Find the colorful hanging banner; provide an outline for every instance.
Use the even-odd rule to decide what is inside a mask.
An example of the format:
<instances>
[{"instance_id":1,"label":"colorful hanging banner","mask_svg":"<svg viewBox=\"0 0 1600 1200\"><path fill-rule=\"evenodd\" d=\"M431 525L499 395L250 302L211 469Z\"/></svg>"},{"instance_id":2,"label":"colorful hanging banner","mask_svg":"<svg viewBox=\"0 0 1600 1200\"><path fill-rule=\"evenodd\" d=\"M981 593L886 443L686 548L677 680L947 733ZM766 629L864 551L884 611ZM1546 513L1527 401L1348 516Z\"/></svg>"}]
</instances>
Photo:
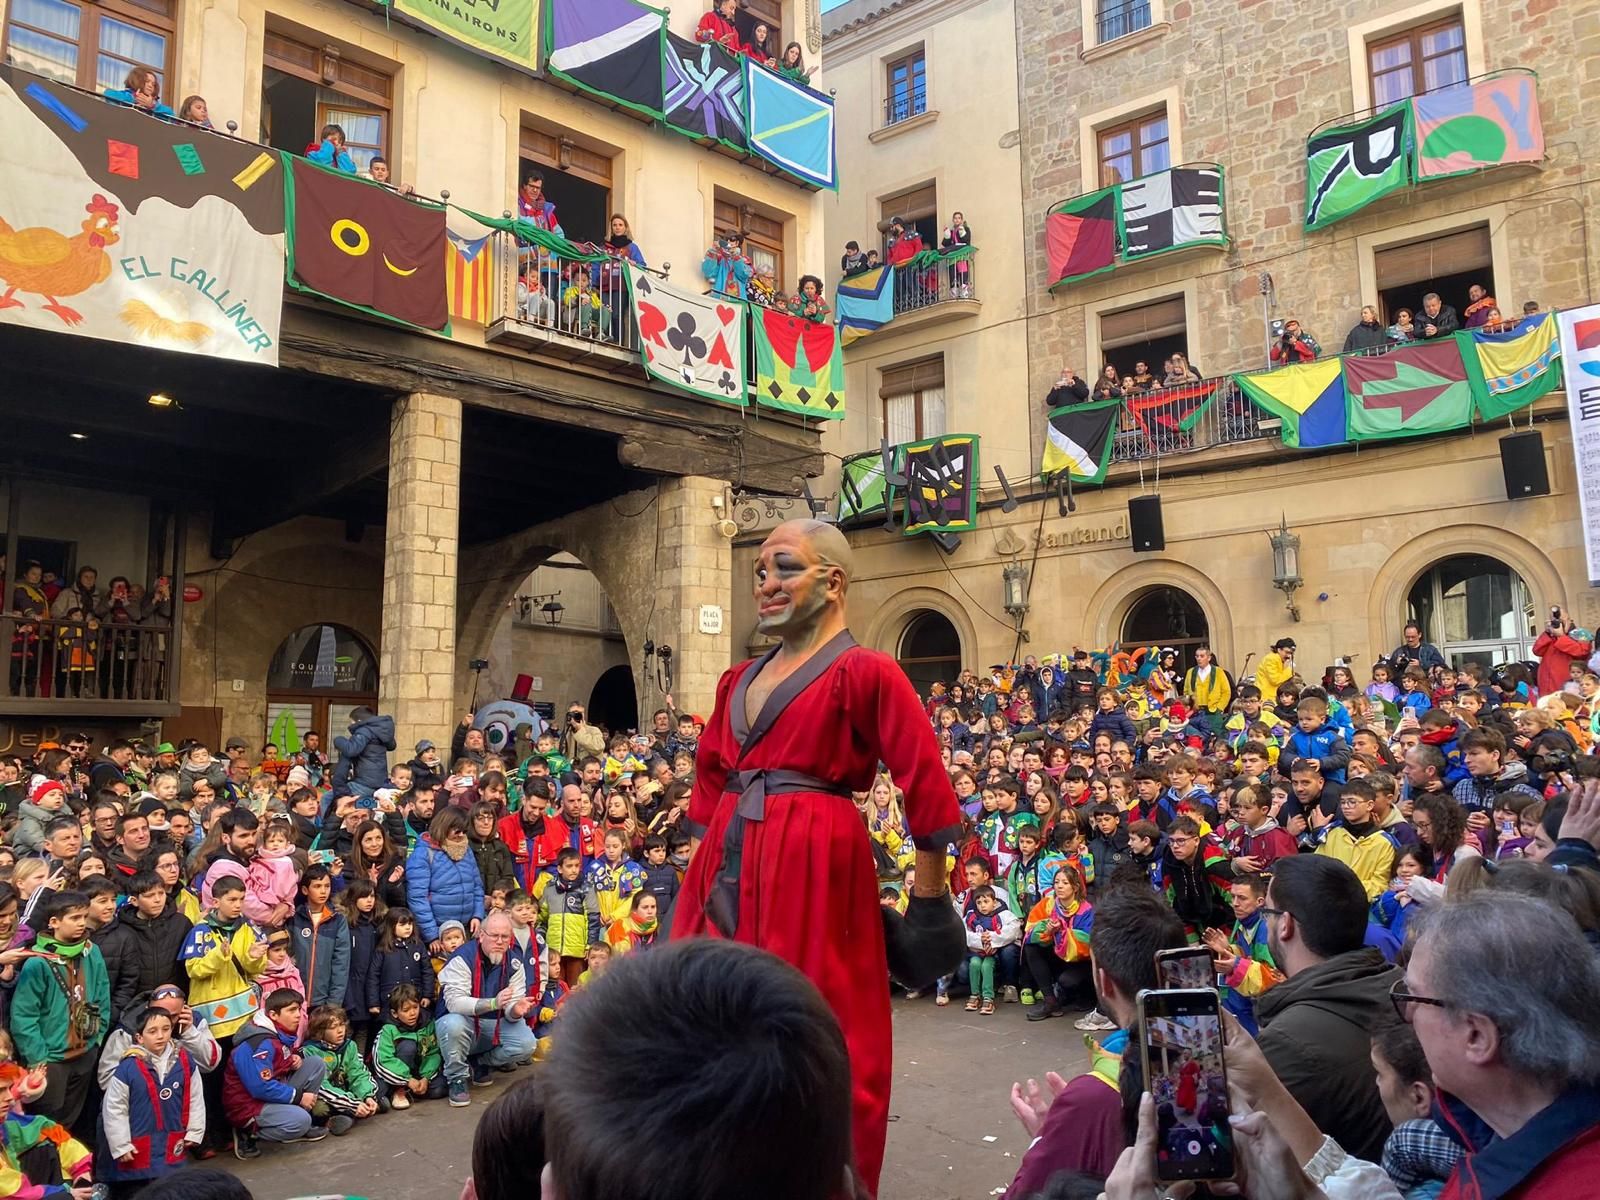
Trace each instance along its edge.
<instances>
[{"instance_id":1,"label":"colorful hanging banner","mask_svg":"<svg viewBox=\"0 0 1600 1200\"><path fill-rule=\"evenodd\" d=\"M819 419L842 419L845 415L844 369L841 338L836 327L772 309L751 306L755 374L754 395L760 405Z\"/></svg>"},{"instance_id":2,"label":"colorful hanging banner","mask_svg":"<svg viewBox=\"0 0 1600 1200\"><path fill-rule=\"evenodd\" d=\"M284 194L278 154L183 123L160 120L8 66L0 66L0 322L116 342L270 365L277 365L285 246Z\"/></svg>"},{"instance_id":3,"label":"colorful hanging banner","mask_svg":"<svg viewBox=\"0 0 1600 1200\"><path fill-rule=\"evenodd\" d=\"M835 154L834 106L832 98L783 77L748 58L745 62L746 129L749 147L764 158L800 178L830 190L837 189L837 166Z\"/></svg>"},{"instance_id":4,"label":"colorful hanging banner","mask_svg":"<svg viewBox=\"0 0 1600 1200\"><path fill-rule=\"evenodd\" d=\"M1046 216L1046 239L1052 289L1111 270L1116 264L1118 201L1116 188L1110 188L1066 201L1053 207Z\"/></svg>"},{"instance_id":5,"label":"colorful hanging banner","mask_svg":"<svg viewBox=\"0 0 1600 1200\"><path fill-rule=\"evenodd\" d=\"M1600 303L1561 312L1558 317L1562 362L1576 471L1575 475L1582 519L1588 578L1591 587L1600 587Z\"/></svg>"},{"instance_id":6,"label":"colorful hanging banner","mask_svg":"<svg viewBox=\"0 0 1600 1200\"><path fill-rule=\"evenodd\" d=\"M1423 93L1410 100L1414 112L1416 151L1415 173L1418 180L1430 180L1468 173L1507 163L1535 163L1543 161L1545 149L1536 78L1531 72L1515 71L1468 84Z\"/></svg>"},{"instance_id":7,"label":"colorful hanging banner","mask_svg":"<svg viewBox=\"0 0 1600 1200\"><path fill-rule=\"evenodd\" d=\"M1468 329L1455 334L1471 380L1479 416L1488 421L1521 409L1551 391L1561 382L1557 364L1561 353L1554 314L1538 312L1500 330Z\"/></svg>"},{"instance_id":8,"label":"colorful hanging banner","mask_svg":"<svg viewBox=\"0 0 1600 1200\"><path fill-rule=\"evenodd\" d=\"M736 149L746 149L744 75L741 57L730 54L720 45L690 41L668 32L663 43L662 73L664 122L671 128L692 138L711 140Z\"/></svg>"},{"instance_id":9,"label":"colorful hanging banner","mask_svg":"<svg viewBox=\"0 0 1600 1200\"><path fill-rule=\"evenodd\" d=\"M746 408L744 328L745 303L716 294L687 291L628 265L625 270L646 373L692 395Z\"/></svg>"},{"instance_id":10,"label":"colorful hanging banner","mask_svg":"<svg viewBox=\"0 0 1600 1200\"><path fill-rule=\"evenodd\" d=\"M662 117L662 57L666 12L631 0L547 0L544 34L545 66L550 75L630 109L657 117Z\"/></svg>"},{"instance_id":11,"label":"colorful hanging banner","mask_svg":"<svg viewBox=\"0 0 1600 1200\"><path fill-rule=\"evenodd\" d=\"M1123 255L1125 259L1141 258L1194 245L1225 245L1222 170L1217 167L1180 168L1164 170L1119 185L1120 222L1123 232Z\"/></svg>"},{"instance_id":12,"label":"colorful hanging banner","mask_svg":"<svg viewBox=\"0 0 1600 1200\"><path fill-rule=\"evenodd\" d=\"M539 23L539 0L486 0L481 4L476 0L465 0L465 4L450 0L377 0L381 4L387 3L407 22L421 26L476 52L529 72L536 70Z\"/></svg>"},{"instance_id":13,"label":"colorful hanging banner","mask_svg":"<svg viewBox=\"0 0 1600 1200\"><path fill-rule=\"evenodd\" d=\"M1281 439L1286 447L1308 449L1344 444L1346 437L1346 397L1340 358L1336 357L1282 368L1264 373L1234 376L1234 382L1253 403L1282 422Z\"/></svg>"},{"instance_id":14,"label":"colorful hanging banner","mask_svg":"<svg viewBox=\"0 0 1600 1200\"><path fill-rule=\"evenodd\" d=\"M1226 386L1224 380L1210 379L1193 383L1158 388L1153 391L1128 397L1125 401L1126 408L1148 437L1153 435L1152 426L1170 432L1189 432Z\"/></svg>"},{"instance_id":15,"label":"colorful hanging banner","mask_svg":"<svg viewBox=\"0 0 1600 1200\"><path fill-rule=\"evenodd\" d=\"M447 229L446 264L446 278L448 309L451 317L485 325L489 321L491 290L491 239L489 235L474 239L469 239Z\"/></svg>"},{"instance_id":16,"label":"colorful hanging banner","mask_svg":"<svg viewBox=\"0 0 1600 1200\"><path fill-rule=\"evenodd\" d=\"M1102 482L1109 465L1122 411L1122 400L1111 399L1102 402L1064 406L1053 410L1047 415L1046 440L1041 459L1040 474L1046 482L1064 470L1075 483L1096 484Z\"/></svg>"},{"instance_id":17,"label":"colorful hanging banner","mask_svg":"<svg viewBox=\"0 0 1600 1200\"><path fill-rule=\"evenodd\" d=\"M841 523L861 519L882 517L894 498L894 490L887 484L881 450L849 456L842 461L836 520ZM891 459L897 467L903 469L903 446L890 448Z\"/></svg>"},{"instance_id":18,"label":"colorful hanging banner","mask_svg":"<svg viewBox=\"0 0 1600 1200\"><path fill-rule=\"evenodd\" d=\"M1409 144L1411 123L1410 101L1403 101L1358 124L1327 129L1313 135L1306 144L1307 197L1305 229L1317 230L1347 217L1410 182Z\"/></svg>"},{"instance_id":19,"label":"colorful hanging banner","mask_svg":"<svg viewBox=\"0 0 1600 1200\"><path fill-rule=\"evenodd\" d=\"M847 346L893 320L895 267L881 266L842 279L835 291L835 302L842 345Z\"/></svg>"},{"instance_id":20,"label":"colorful hanging banner","mask_svg":"<svg viewBox=\"0 0 1600 1200\"><path fill-rule=\"evenodd\" d=\"M288 167L284 178L288 233L287 279L291 287L417 328L448 333L449 325L445 268L447 245L444 207L412 199L376 183L316 165L299 158L284 156Z\"/></svg>"},{"instance_id":21,"label":"colorful hanging banner","mask_svg":"<svg viewBox=\"0 0 1600 1200\"><path fill-rule=\"evenodd\" d=\"M926 532L967 532L976 529L979 473L978 455L979 439L976 435L947 435L904 445L904 472L907 478L904 535L909 536Z\"/></svg>"},{"instance_id":22,"label":"colorful hanging banner","mask_svg":"<svg viewBox=\"0 0 1600 1200\"><path fill-rule=\"evenodd\" d=\"M1347 400L1347 436L1352 442L1428 435L1465 427L1471 423L1475 400L1459 344L1451 337L1399 346L1381 355L1347 355L1342 359Z\"/></svg>"}]
</instances>

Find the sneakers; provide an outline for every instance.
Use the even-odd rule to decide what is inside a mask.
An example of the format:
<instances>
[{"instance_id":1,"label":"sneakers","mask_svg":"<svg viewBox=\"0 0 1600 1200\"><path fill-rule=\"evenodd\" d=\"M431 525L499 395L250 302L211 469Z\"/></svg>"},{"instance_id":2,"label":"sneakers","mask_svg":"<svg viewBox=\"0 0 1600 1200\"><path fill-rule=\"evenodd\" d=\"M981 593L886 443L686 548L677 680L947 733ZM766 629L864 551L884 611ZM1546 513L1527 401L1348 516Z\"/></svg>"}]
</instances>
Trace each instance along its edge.
<instances>
[{"instance_id":1,"label":"sneakers","mask_svg":"<svg viewBox=\"0 0 1600 1200\"><path fill-rule=\"evenodd\" d=\"M1017 987L1013 985L1005 985L1002 990L1002 998L1005 1003L1019 1003L1019 993Z\"/></svg>"},{"instance_id":2,"label":"sneakers","mask_svg":"<svg viewBox=\"0 0 1600 1200\"><path fill-rule=\"evenodd\" d=\"M1114 1030L1116 1027L1115 1023L1104 1015L1097 1008L1074 1022L1074 1029L1090 1032Z\"/></svg>"},{"instance_id":3,"label":"sneakers","mask_svg":"<svg viewBox=\"0 0 1600 1200\"><path fill-rule=\"evenodd\" d=\"M1026 1016L1027 1021L1039 1021L1064 1015L1064 1009L1052 998L1047 998L1033 1006L1031 1010Z\"/></svg>"},{"instance_id":4,"label":"sneakers","mask_svg":"<svg viewBox=\"0 0 1600 1200\"><path fill-rule=\"evenodd\" d=\"M1033 991L1025 988L1020 991L1020 1003L1024 1006L1032 1006L1035 1002L1035 995Z\"/></svg>"},{"instance_id":5,"label":"sneakers","mask_svg":"<svg viewBox=\"0 0 1600 1200\"><path fill-rule=\"evenodd\" d=\"M257 1139L254 1135L243 1131L235 1131L233 1148L236 1157L243 1162L260 1157L261 1153Z\"/></svg>"},{"instance_id":6,"label":"sneakers","mask_svg":"<svg viewBox=\"0 0 1600 1200\"><path fill-rule=\"evenodd\" d=\"M910 1000L916 1000L924 993L919 990L909 990L905 992L905 999Z\"/></svg>"},{"instance_id":7,"label":"sneakers","mask_svg":"<svg viewBox=\"0 0 1600 1200\"><path fill-rule=\"evenodd\" d=\"M290 1141L315 1142L325 1139L330 1133L328 1126L313 1124L303 1136Z\"/></svg>"},{"instance_id":8,"label":"sneakers","mask_svg":"<svg viewBox=\"0 0 1600 1200\"><path fill-rule=\"evenodd\" d=\"M980 996L974 995L966 1002L965 1011L972 1012L979 1011L981 1004Z\"/></svg>"},{"instance_id":9,"label":"sneakers","mask_svg":"<svg viewBox=\"0 0 1600 1200\"><path fill-rule=\"evenodd\" d=\"M935 1001L936 1005L941 1007L946 1006L950 1003L950 999L947 993L938 992Z\"/></svg>"},{"instance_id":10,"label":"sneakers","mask_svg":"<svg viewBox=\"0 0 1600 1200\"><path fill-rule=\"evenodd\" d=\"M987 999L982 1002L980 1014L986 1016L995 1014L996 1006L994 999Z\"/></svg>"},{"instance_id":11,"label":"sneakers","mask_svg":"<svg viewBox=\"0 0 1600 1200\"><path fill-rule=\"evenodd\" d=\"M480 1059L473 1059L471 1063L471 1085L476 1086L485 1086L491 1082L492 1070L487 1063Z\"/></svg>"},{"instance_id":12,"label":"sneakers","mask_svg":"<svg viewBox=\"0 0 1600 1200\"><path fill-rule=\"evenodd\" d=\"M331 1117L328 1123L328 1131L332 1136L342 1137L355 1127L355 1119L347 1114L339 1113Z\"/></svg>"},{"instance_id":13,"label":"sneakers","mask_svg":"<svg viewBox=\"0 0 1600 1200\"><path fill-rule=\"evenodd\" d=\"M399 1110L408 1109L411 1105L411 1101L408 1093L406 1089L402 1088L394 1091L391 1098L390 1103L392 1109Z\"/></svg>"},{"instance_id":14,"label":"sneakers","mask_svg":"<svg viewBox=\"0 0 1600 1200\"><path fill-rule=\"evenodd\" d=\"M465 1107L471 1104L470 1092L465 1082L451 1084L449 1088L448 1099L450 1106L457 1107Z\"/></svg>"}]
</instances>

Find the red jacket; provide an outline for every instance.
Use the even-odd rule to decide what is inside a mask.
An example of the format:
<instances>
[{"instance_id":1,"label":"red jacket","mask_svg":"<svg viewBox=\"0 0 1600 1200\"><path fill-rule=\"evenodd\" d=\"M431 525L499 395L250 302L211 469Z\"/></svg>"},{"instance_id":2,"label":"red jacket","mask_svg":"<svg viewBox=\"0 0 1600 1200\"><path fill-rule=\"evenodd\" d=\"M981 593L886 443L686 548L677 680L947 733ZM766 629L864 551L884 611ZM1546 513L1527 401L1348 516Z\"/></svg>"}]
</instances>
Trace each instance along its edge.
<instances>
[{"instance_id":1,"label":"red jacket","mask_svg":"<svg viewBox=\"0 0 1600 1200\"><path fill-rule=\"evenodd\" d=\"M1316 349L1306 341L1296 339L1287 349L1280 339L1273 343L1270 353L1271 360L1275 363L1306 362L1314 361L1316 357Z\"/></svg>"},{"instance_id":2,"label":"red jacket","mask_svg":"<svg viewBox=\"0 0 1600 1200\"><path fill-rule=\"evenodd\" d=\"M696 29L695 40L702 43L714 42L723 45L730 53L739 54L744 49L735 26L715 11L709 11L702 16Z\"/></svg>"},{"instance_id":3,"label":"red jacket","mask_svg":"<svg viewBox=\"0 0 1600 1200\"><path fill-rule=\"evenodd\" d=\"M1586 661L1592 653L1591 643L1574 639L1567 633L1553 634L1547 629L1533 642L1532 653L1540 660L1537 676L1537 685L1541 696L1560 692L1570 680L1570 664L1575 661Z\"/></svg>"}]
</instances>

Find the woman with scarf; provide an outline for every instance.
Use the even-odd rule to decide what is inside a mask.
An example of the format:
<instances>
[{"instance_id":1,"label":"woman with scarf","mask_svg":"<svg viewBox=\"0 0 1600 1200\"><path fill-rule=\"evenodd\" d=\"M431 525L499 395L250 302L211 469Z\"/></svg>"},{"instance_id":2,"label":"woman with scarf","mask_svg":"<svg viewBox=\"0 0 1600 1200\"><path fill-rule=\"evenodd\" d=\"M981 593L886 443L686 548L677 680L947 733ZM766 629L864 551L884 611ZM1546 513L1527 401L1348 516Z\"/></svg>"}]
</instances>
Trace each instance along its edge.
<instances>
[{"instance_id":1,"label":"woman with scarf","mask_svg":"<svg viewBox=\"0 0 1600 1200\"><path fill-rule=\"evenodd\" d=\"M1083 991L1090 982L1090 944L1093 921L1093 906L1086 900L1083 881L1075 870L1057 870L1051 884L1051 891L1035 904L1024 921L1023 962L1025 977L1041 1000L1027 1015L1029 1021L1063 1015L1066 1009L1059 996L1058 985L1063 976L1068 976L1068 988Z\"/></svg>"},{"instance_id":2,"label":"woman with scarf","mask_svg":"<svg viewBox=\"0 0 1600 1200\"><path fill-rule=\"evenodd\" d=\"M440 926L447 921L460 921L471 934L484 916L484 887L469 838L467 812L448 805L435 813L427 833L419 838L406 866L407 905L416 916L419 932L435 954L441 953Z\"/></svg>"},{"instance_id":3,"label":"woman with scarf","mask_svg":"<svg viewBox=\"0 0 1600 1200\"><path fill-rule=\"evenodd\" d=\"M624 215L615 212L610 219L610 234L601 247L613 259L594 264L592 271L593 283L600 296L602 306L610 313L609 341L620 342L620 325L627 295L622 262L629 262L640 269L647 265L642 251L632 236L630 223Z\"/></svg>"},{"instance_id":4,"label":"woman with scarf","mask_svg":"<svg viewBox=\"0 0 1600 1200\"><path fill-rule=\"evenodd\" d=\"M641 892L635 898L627 913L618 917L607 930L606 937L614 955L621 955L634 950L646 949L655 944L659 931L659 902L655 893Z\"/></svg>"}]
</instances>

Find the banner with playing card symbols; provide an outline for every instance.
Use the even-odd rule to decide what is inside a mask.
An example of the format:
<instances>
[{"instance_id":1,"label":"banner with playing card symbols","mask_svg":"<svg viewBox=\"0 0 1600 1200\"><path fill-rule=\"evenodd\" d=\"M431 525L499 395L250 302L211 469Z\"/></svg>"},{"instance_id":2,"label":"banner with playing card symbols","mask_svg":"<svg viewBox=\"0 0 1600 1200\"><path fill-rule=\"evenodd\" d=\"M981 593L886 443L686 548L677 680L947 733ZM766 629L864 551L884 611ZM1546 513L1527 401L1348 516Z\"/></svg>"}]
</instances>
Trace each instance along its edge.
<instances>
[{"instance_id":1,"label":"banner with playing card symbols","mask_svg":"<svg viewBox=\"0 0 1600 1200\"><path fill-rule=\"evenodd\" d=\"M699 293L676 287L649 273L628 267L626 271L644 367L649 376L696 396L746 408L745 302L716 293Z\"/></svg>"}]
</instances>

